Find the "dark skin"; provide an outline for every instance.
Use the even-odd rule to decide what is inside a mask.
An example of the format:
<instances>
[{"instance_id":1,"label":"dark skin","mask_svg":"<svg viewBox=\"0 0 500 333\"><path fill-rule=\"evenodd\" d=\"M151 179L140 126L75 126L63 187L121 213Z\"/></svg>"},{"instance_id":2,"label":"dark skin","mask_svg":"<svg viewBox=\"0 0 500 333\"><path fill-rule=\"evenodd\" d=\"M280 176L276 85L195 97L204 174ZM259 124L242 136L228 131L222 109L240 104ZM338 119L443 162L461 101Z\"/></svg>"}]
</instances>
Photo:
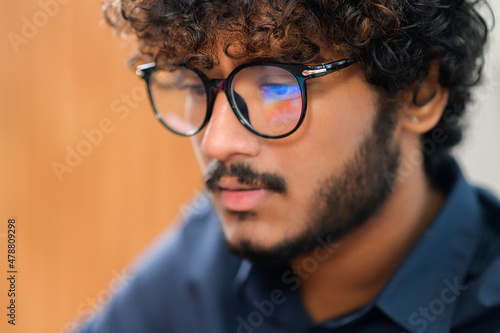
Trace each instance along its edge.
<instances>
[{"instance_id":1,"label":"dark skin","mask_svg":"<svg viewBox=\"0 0 500 333\"><path fill-rule=\"evenodd\" d=\"M302 126L291 136L278 140L266 140L252 134L241 125L232 112L225 96L221 94L217 95L211 120L206 128L193 138L193 145L203 172L216 162L228 165L239 162L248 164L257 171L278 173L287 180L288 192L282 195L257 189L257 204L251 205L251 218L243 221L228 210L220 194L213 194L213 202L218 212L227 242L236 248L244 241L263 251L293 239L307 229L311 207L315 207L312 197L325 176L344 172L343 167L372 128L380 95L376 88L366 82L359 67L354 65L336 74L312 80L308 92L308 114ZM397 122L392 141L399 146L402 160L412 161L411 173L399 173L394 189L383 206L361 226L340 240L326 260L319 262L317 269L302 280L299 292L305 308L313 321L320 321L347 313L368 303L380 292L410 249L432 220L444 200L442 194L430 185L425 174L421 155L420 136L434 127L440 118L447 101L448 91L438 84L437 66L432 66L415 99L426 103L413 104L413 86L401 95L401 106L397 111ZM220 64L206 74L211 78L224 78L239 64L219 52ZM222 178L222 186L231 190L242 190L233 177ZM293 259L290 264L298 270L311 253ZM319 158L311 158L311 152L322 152Z\"/></svg>"},{"instance_id":2,"label":"dark skin","mask_svg":"<svg viewBox=\"0 0 500 333\"><path fill-rule=\"evenodd\" d=\"M336 245L333 253L326 261L319 263L318 269L301 282L300 293L304 306L313 320L318 322L350 312L367 304L376 297L386 284L399 265L434 218L444 200L444 195L438 190L432 187L425 174L422 164L417 164L411 176L401 180L388 203L379 214L367 223L344 238ZM399 134L402 138L402 158L408 161L412 153L420 151L418 144L420 135L433 128L441 116L449 93L437 83L437 69L435 65L415 97L420 106L413 104L413 93L410 88L403 96L404 103L400 111ZM303 265L307 255L293 261L295 267L304 269ZM412 121L411 116L418 117L418 122Z\"/></svg>"}]
</instances>

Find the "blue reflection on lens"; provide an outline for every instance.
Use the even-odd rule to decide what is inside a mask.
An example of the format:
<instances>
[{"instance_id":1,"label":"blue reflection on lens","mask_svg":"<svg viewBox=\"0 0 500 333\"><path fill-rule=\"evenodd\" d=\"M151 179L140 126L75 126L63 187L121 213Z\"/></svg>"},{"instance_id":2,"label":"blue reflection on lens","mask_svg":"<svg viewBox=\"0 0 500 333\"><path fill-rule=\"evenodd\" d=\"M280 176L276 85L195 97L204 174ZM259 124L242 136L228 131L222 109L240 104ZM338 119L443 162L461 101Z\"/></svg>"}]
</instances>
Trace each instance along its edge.
<instances>
[{"instance_id":1,"label":"blue reflection on lens","mask_svg":"<svg viewBox=\"0 0 500 333\"><path fill-rule=\"evenodd\" d=\"M286 85L275 84L271 85L267 85L262 87L263 95L263 100L266 105L266 107L271 108L277 106L273 104L279 103L285 100L296 99L300 99L300 88L297 84L290 85Z\"/></svg>"}]
</instances>

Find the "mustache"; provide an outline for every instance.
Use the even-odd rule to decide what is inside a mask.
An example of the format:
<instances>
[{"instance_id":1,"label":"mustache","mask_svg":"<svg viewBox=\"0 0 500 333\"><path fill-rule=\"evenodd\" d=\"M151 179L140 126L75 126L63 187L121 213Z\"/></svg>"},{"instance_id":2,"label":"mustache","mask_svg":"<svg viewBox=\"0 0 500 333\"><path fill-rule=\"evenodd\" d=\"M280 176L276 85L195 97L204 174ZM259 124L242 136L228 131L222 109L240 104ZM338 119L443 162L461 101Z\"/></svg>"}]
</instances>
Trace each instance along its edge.
<instances>
[{"instance_id":1,"label":"mustache","mask_svg":"<svg viewBox=\"0 0 500 333\"><path fill-rule=\"evenodd\" d=\"M265 172L261 173L254 171L250 165L245 163L233 163L228 167L218 161L208 172L205 178L205 185L208 190L215 193L220 191L219 181L224 177L233 177L237 178L238 182L242 184L263 188L279 193L286 193L287 190L285 178L275 173L267 173Z\"/></svg>"}]
</instances>

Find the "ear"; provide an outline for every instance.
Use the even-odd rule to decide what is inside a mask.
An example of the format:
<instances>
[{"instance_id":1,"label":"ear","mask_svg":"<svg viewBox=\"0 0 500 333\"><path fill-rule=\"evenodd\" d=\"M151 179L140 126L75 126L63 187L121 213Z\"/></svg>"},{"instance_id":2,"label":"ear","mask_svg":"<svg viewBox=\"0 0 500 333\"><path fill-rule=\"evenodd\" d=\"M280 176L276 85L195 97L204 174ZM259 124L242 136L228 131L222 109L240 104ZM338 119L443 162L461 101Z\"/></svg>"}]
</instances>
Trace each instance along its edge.
<instances>
[{"instance_id":1,"label":"ear","mask_svg":"<svg viewBox=\"0 0 500 333\"><path fill-rule=\"evenodd\" d=\"M403 112L399 115L401 116L400 123L405 130L418 134L422 134L432 129L438 122L441 117L448 100L449 93L448 89L440 85L439 80L439 62L435 61L431 65L428 71L422 73L419 79L413 84L410 87L403 97Z\"/></svg>"}]
</instances>

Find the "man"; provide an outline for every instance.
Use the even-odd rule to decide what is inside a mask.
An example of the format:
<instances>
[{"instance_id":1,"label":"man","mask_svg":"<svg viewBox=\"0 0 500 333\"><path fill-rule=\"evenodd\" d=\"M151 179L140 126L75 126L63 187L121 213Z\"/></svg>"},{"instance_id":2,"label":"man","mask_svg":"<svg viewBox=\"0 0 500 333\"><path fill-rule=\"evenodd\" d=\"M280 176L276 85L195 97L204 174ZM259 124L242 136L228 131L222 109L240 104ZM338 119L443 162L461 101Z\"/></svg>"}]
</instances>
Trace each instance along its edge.
<instances>
[{"instance_id":1,"label":"man","mask_svg":"<svg viewBox=\"0 0 500 333\"><path fill-rule=\"evenodd\" d=\"M81 329L87 332L500 332L500 202L489 193L468 184L447 150L461 140L463 112L470 99L470 88L479 82L488 27L476 9L482 2L434 0L323 1L273 0L251 1L125 0L105 4L106 18L118 29L136 34L144 61L136 71L146 81L155 115L165 127L176 134L190 136L206 181L207 191L195 201L181 228L144 256L136 268L135 278L109 305L104 312Z\"/></svg>"}]
</instances>

